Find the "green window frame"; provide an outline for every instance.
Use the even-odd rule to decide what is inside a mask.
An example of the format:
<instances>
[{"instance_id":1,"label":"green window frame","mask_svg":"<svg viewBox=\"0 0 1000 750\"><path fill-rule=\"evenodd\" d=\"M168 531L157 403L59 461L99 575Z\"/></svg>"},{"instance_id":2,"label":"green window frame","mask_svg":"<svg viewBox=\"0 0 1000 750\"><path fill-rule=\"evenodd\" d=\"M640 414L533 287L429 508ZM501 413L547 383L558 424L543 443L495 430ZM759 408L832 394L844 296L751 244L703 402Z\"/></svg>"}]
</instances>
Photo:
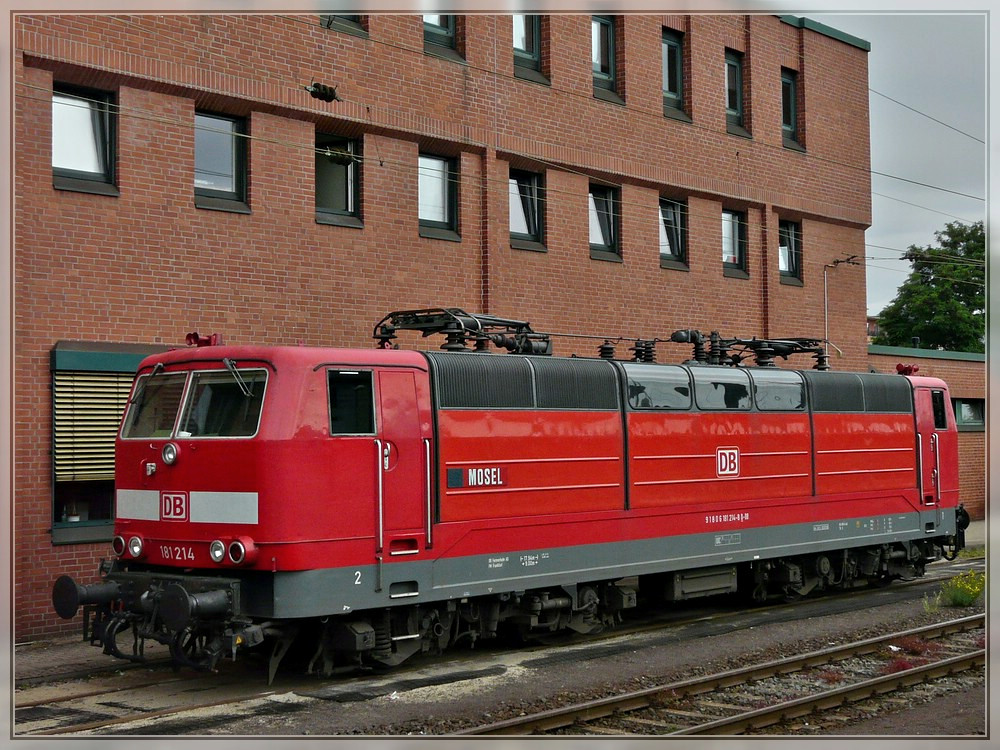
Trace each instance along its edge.
<instances>
[{"instance_id":1,"label":"green window frame","mask_svg":"<svg viewBox=\"0 0 1000 750\"><path fill-rule=\"evenodd\" d=\"M250 213L247 203L247 130L245 118L200 111L195 114L195 153L194 190L196 207L202 208Z\"/></svg>"},{"instance_id":2,"label":"green window frame","mask_svg":"<svg viewBox=\"0 0 1000 750\"><path fill-rule=\"evenodd\" d=\"M590 253L592 259L622 262L619 233L620 221L620 192L618 188L610 186L591 184L588 192Z\"/></svg>"},{"instance_id":3,"label":"green window frame","mask_svg":"<svg viewBox=\"0 0 1000 750\"><path fill-rule=\"evenodd\" d=\"M952 404L958 431L970 431L981 432L985 431L986 417L986 400L981 398L952 398Z\"/></svg>"},{"instance_id":4,"label":"green window frame","mask_svg":"<svg viewBox=\"0 0 1000 750\"><path fill-rule=\"evenodd\" d=\"M615 92L617 87L616 79L615 22L614 16L600 15L593 15L592 20L592 60L593 84L595 89L602 89Z\"/></svg>"},{"instance_id":5,"label":"green window frame","mask_svg":"<svg viewBox=\"0 0 1000 750\"><path fill-rule=\"evenodd\" d=\"M722 215L723 266L725 274L743 278L747 278L747 216L745 212L729 210L723 210Z\"/></svg>"},{"instance_id":6,"label":"green window frame","mask_svg":"<svg viewBox=\"0 0 1000 750\"><path fill-rule=\"evenodd\" d=\"M57 189L116 196L120 193L116 187L117 125L117 110L112 93L56 83L53 87L51 131L53 185Z\"/></svg>"},{"instance_id":7,"label":"green window frame","mask_svg":"<svg viewBox=\"0 0 1000 750\"><path fill-rule=\"evenodd\" d=\"M423 30L425 47L430 45L456 50L456 24L454 15L434 14L423 14Z\"/></svg>"},{"instance_id":8,"label":"green window frame","mask_svg":"<svg viewBox=\"0 0 1000 750\"><path fill-rule=\"evenodd\" d=\"M459 178L456 159L421 153L418 158L418 216L419 232L421 236L438 239L460 240L458 233L458 182Z\"/></svg>"},{"instance_id":9,"label":"green window frame","mask_svg":"<svg viewBox=\"0 0 1000 750\"><path fill-rule=\"evenodd\" d=\"M359 141L329 134L317 133L315 151L315 199L316 221L320 223L361 227L360 177L360 157L361 147Z\"/></svg>"},{"instance_id":10,"label":"green window frame","mask_svg":"<svg viewBox=\"0 0 1000 750\"><path fill-rule=\"evenodd\" d=\"M672 110L684 111L683 60L683 34L664 28L662 32L661 50L662 70L662 89L664 112L668 113Z\"/></svg>"},{"instance_id":11,"label":"green window frame","mask_svg":"<svg viewBox=\"0 0 1000 750\"><path fill-rule=\"evenodd\" d=\"M787 283L802 282L802 229L800 223L786 220L779 220L779 226L778 230L779 240L778 254L779 272L782 282Z\"/></svg>"},{"instance_id":12,"label":"green window frame","mask_svg":"<svg viewBox=\"0 0 1000 750\"><path fill-rule=\"evenodd\" d=\"M519 170L509 170L509 222L511 247L523 249L544 250L544 180L541 174Z\"/></svg>"},{"instance_id":13,"label":"green window frame","mask_svg":"<svg viewBox=\"0 0 1000 750\"><path fill-rule=\"evenodd\" d=\"M519 67L539 71L541 67L541 29L540 16L528 14L514 14L512 18L513 32L513 50L515 70Z\"/></svg>"},{"instance_id":14,"label":"green window frame","mask_svg":"<svg viewBox=\"0 0 1000 750\"><path fill-rule=\"evenodd\" d=\"M783 145L793 147L800 146L799 140L798 123L798 75L796 71L782 67L781 72L782 127Z\"/></svg>"},{"instance_id":15,"label":"green window frame","mask_svg":"<svg viewBox=\"0 0 1000 750\"><path fill-rule=\"evenodd\" d=\"M741 135L745 133L744 100L743 82L744 76L743 66L744 62L743 54L734 50L725 49L725 79L726 85L725 108L728 131Z\"/></svg>"},{"instance_id":16,"label":"green window frame","mask_svg":"<svg viewBox=\"0 0 1000 750\"><path fill-rule=\"evenodd\" d=\"M687 268L687 215L688 211L686 202L660 197L659 204L660 221L659 226L659 250L661 267L676 268Z\"/></svg>"}]
</instances>

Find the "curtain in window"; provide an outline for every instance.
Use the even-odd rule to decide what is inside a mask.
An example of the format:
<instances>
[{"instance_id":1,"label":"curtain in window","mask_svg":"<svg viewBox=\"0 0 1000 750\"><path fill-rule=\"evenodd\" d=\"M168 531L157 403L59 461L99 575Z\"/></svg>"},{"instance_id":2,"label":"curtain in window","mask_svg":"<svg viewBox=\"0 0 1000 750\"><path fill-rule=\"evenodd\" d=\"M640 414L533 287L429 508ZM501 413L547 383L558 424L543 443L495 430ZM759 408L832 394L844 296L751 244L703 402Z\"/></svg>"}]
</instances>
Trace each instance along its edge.
<instances>
[{"instance_id":1,"label":"curtain in window","mask_svg":"<svg viewBox=\"0 0 1000 750\"><path fill-rule=\"evenodd\" d=\"M439 158L419 156L418 199L418 211L420 220L442 223L446 223L449 219L448 212L448 180L449 176L448 161Z\"/></svg>"},{"instance_id":2,"label":"curtain in window","mask_svg":"<svg viewBox=\"0 0 1000 750\"><path fill-rule=\"evenodd\" d=\"M107 103L100 101L90 101L84 98L54 92L52 112L52 164L54 168L104 175L108 172L105 145L108 139L107 126Z\"/></svg>"}]
</instances>

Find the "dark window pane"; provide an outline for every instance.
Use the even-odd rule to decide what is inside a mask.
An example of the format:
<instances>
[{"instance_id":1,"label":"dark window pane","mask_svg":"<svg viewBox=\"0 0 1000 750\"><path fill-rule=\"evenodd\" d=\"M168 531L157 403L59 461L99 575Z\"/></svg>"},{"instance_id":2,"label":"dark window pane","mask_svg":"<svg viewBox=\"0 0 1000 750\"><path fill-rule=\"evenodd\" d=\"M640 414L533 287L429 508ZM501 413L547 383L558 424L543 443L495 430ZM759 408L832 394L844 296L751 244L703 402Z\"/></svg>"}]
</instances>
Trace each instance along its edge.
<instances>
[{"instance_id":1,"label":"dark window pane","mask_svg":"<svg viewBox=\"0 0 1000 750\"><path fill-rule=\"evenodd\" d=\"M624 363L624 367L627 375L628 401L632 409L688 409L691 405L691 389L687 370L678 366L642 365Z\"/></svg>"},{"instance_id":2,"label":"dark window pane","mask_svg":"<svg viewBox=\"0 0 1000 750\"><path fill-rule=\"evenodd\" d=\"M233 197L239 197L242 165L241 160L242 149L238 139L242 129L238 121L233 119L203 114L195 114L195 191L226 194Z\"/></svg>"},{"instance_id":3,"label":"dark window pane","mask_svg":"<svg viewBox=\"0 0 1000 750\"><path fill-rule=\"evenodd\" d=\"M374 434L375 430L373 385L371 372L329 371L329 396L331 427L331 435L357 434Z\"/></svg>"},{"instance_id":4,"label":"dark window pane","mask_svg":"<svg viewBox=\"0 0 1000 750\"><path fill-rule=\"evenodd\" d=\"M357 205L356 188L357 184L355 155L357 148L354 141L319 134L317 138L315 161L316 205L317 210L341 214L353 215L357 213Z\"/></svg>"},{"instance_id":5,"label":"dark window pane","mask_svg":"<svg viewBox=\"0 0 1000 750\"><path fill-rule=\"evenodd\" d=\"M793 411L805 409L805 384L801 377L795 372L776 370L753 369L752 378L754 386L754 397L758 409L769 411Z\"/></svg>"},{"instance_id":6,"label":"dark window pane","mask_svg":"<svg viewBox=\"0 0 1000 750\"><path fill-rule=\"evenodd\" d=\"M177 433L178 437L248 437L256 434L266 385L266 372L261 370L236 370L251 395L246 395L233 372L194 372L185 410Z\"/></svg>"},{"instance_id":7,"label":"dark window pane","mask_svg":"<svg viewBox=\"0 0 1000 750\"><path fill-rule=\"evenodd\" d=\"M138 380L125 422L122 434L124 438L169 437L172 433L179 409L187 373L172 374L143 375Z\"/></svg>"},{"instance_id":8,"label":"dark window pane","mask_svg":"<svg viewBox=\"0 0 1000 750\"><path fill-rule=\"evenodd\" d=\"M750 386L748 374L742 370L726 368L706 367L692 369L695 386L696 401L699 409L708 409L749 410L751 406Z\"/></svg>"}]
</instances>

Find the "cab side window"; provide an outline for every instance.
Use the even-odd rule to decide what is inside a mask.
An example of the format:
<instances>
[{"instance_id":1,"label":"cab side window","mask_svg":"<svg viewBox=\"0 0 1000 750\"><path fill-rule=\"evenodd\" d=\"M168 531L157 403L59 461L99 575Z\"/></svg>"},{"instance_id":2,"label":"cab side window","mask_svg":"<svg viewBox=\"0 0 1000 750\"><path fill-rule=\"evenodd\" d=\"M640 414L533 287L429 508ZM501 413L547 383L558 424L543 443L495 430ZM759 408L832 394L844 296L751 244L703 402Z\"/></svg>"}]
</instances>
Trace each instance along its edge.
<instances>
[{"instance_id":1,"label":"cab side window","mask_svg":"<svg viewBox=\"0 0 1000 750\"><path fill-rule=\"evenodd\" d=\"M375 434L373 375L371 371L329 371L328 382L331 434L336 435Z\"/></svg>"},{"instance_id":2,"label":"cab side window","mask_svg":"<svg viewBox=\"0 0 1000 750\"><path fill-rule=\"evenodd\" d=\"M931 394L932 398L932 405L935 429L947 429L947 414L945 404L944 392L939 390L933 390Z\"/></svg>"}]
</instances>

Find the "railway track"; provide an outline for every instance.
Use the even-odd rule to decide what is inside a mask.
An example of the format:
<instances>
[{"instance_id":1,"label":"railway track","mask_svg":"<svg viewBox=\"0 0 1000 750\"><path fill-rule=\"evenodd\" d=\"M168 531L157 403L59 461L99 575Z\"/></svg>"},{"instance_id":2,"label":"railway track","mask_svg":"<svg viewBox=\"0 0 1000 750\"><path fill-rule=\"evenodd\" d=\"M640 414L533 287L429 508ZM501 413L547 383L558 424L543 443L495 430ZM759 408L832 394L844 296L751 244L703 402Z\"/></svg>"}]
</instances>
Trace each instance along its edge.
<instances>
[{"instance_id":1,"label":"railway track","mask_svg":"<svg viewBox=\"0 0 1000 750\"><path fill-rule=\"evenodd\" d=\"M887 694L920 683L985 665L985 650L976 631L984 628L985 616L981 614L743 668L649 688L626 694L511 719L456 732L464 735L593 734L632 735L741 734L853 702ZM899 655L896 660L872 657L886 653ZM843 681L849 683L831 688L830 683Z\"/></svg>"},{"instance_id":2,"label":"railway track","mask_svg":"<svg viewBox=\"0 0 1000 750\"><path fill-rule=\"evenodd\" d=\"M254 665L244 661L226 665L218 674L176 673L158 660L144 666L115 661L116 669L67 662L58 674L33 672L30 663L22 662L16 682L14 733L19 736L102 734L202 734L207 727L220 729L245 716L284 716L307 708L318 696L322 701L337 700L337 692L381 695L422 683L419 674L403 668L378 681L381 685L362 677L327 682L282 673L269 689ZM784 604L755 608L751 616L726 610L715 613L695 609L680 617L660 618L579 640L600 650L605 639L612 644L629 634L666 633L671 642L683 642L683 638L731 630L737 617L742 629L779 621L787 610L801 617L828 616L827 608L842 609L863 593L847 592L808 603ZM467 660L474 660L476 652L452 654L453 663L430 681L436 685L468 678ZM881 602L892 590L904 595L909 586L934 581L932 577L877 592ZM565 649L575 639L562 639L551 644L538 644L541 654L548 648ZM616 734L634 733L634 727L615 730ZM953 565L948 565L941 575L954 575ZM561 731L569 731L575 720L563 725ZM536 649L519 649L522 655ZM532 732L536 729L527 728L515 731ZM451 670L460 674L450 678Z\"/></svg>"}]
</instances>

